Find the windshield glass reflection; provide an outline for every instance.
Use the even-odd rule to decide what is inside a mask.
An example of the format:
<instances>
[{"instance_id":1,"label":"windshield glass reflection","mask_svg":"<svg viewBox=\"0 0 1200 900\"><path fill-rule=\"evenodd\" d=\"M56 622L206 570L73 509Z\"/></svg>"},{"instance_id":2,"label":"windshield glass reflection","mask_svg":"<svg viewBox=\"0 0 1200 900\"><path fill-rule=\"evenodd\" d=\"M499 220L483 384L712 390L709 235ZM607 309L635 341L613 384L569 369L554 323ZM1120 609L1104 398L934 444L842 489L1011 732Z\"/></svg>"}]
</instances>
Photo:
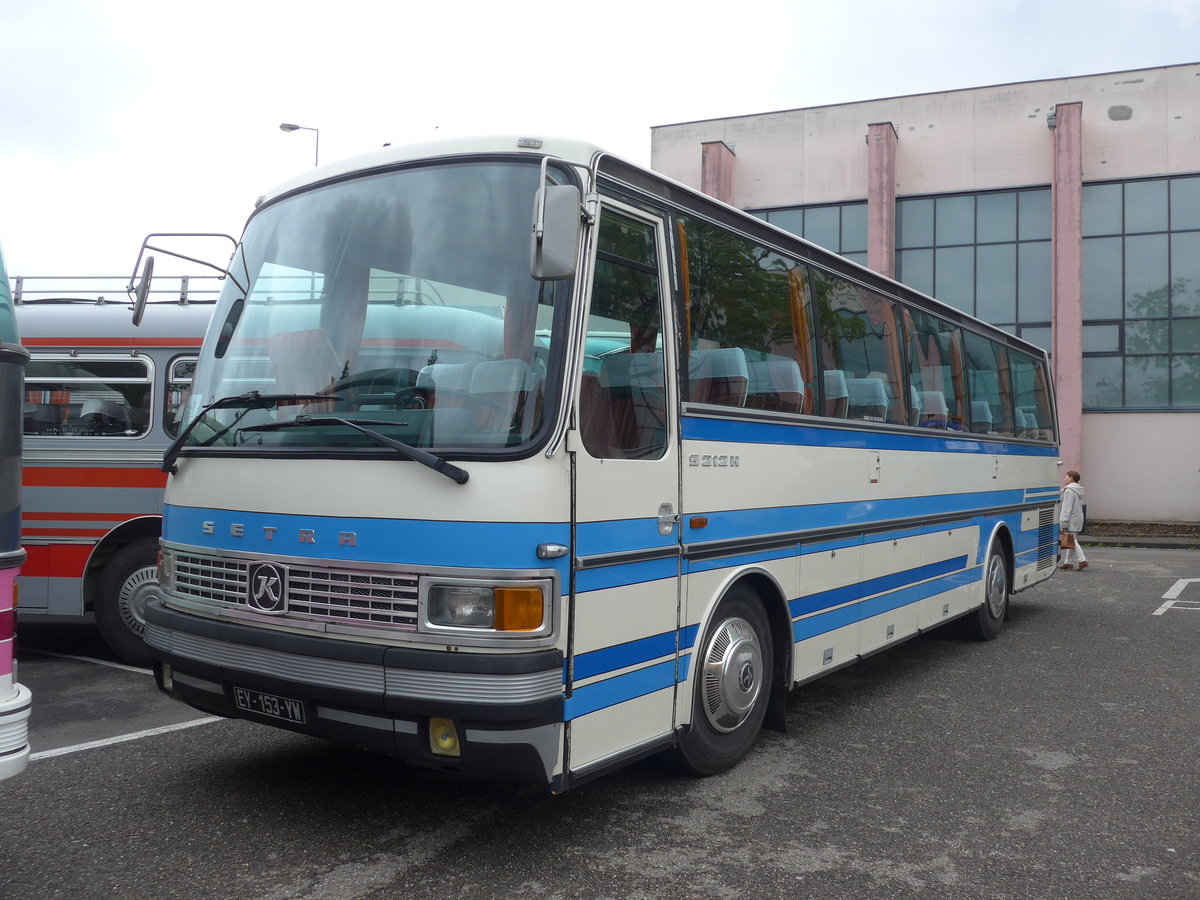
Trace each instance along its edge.
<instances>
[{"instance_id":1,"label":"windshield glass reflection","mask_svg":"<svg viewBox=\"0 0 1200 900\"><path fill-rule=\"evenodd\" d=\"M481 162L416 168L355 179L293 196L261 210L251 221L230 271L250 287L246 296L229 281L213 319L193 391L182 417L188 421L216 399L250 392L330 397L242 412L237 426L216 438L237 411L211 410L188 438L188 445L305 450L361 448L378 452L379 444L353 428L332 423L318 427L258 429L253 426L288 421L298 415L322 415L366 422L389 437L416 447L473 450L527 446L545 433L558 386L551 349L570 292L566 283L539 283L529 276L530 214L540 172L536 164Z\"/></svg>"}]
</instances>

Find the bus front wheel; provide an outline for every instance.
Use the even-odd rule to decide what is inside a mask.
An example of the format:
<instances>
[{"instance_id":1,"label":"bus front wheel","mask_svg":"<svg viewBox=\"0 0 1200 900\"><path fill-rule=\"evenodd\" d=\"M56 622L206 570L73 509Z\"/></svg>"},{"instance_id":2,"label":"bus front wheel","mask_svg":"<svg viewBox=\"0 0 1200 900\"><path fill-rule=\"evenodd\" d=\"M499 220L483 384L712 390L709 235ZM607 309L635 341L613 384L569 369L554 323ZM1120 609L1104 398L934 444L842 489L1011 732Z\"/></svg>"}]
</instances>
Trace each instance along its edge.
<instances>
[{"instance_id":1,"label":"bus front wheel","mask_svg":"<svg viewBox=\"0 0 1200 900\"><path fill-rule=\"evenodd\" d=\"M149 664L150 656L142 637L145 625L145 610L147 602L158 594L157 567L158 539L147 537L134 541L117 551L107 563L98 580L94 603L95 618L99 630L107 645L127 663L144 666Z\"/></svg>"},{"instance_id":2,"label":"bus front wheel","mask_svg":"<svg viewBox=\"0 0 1200 900\"><path fill-rule=\"evenodd\" d=\"M772 645L768 621L756 594L745 586L735 586L720 603L693 660L698 669L694 677L692 722L675 749L676 761L685 772L700 776L713 775L730 769L746 755L755 741L763 723L771 687Z\"/></svg>"}]
</instances>

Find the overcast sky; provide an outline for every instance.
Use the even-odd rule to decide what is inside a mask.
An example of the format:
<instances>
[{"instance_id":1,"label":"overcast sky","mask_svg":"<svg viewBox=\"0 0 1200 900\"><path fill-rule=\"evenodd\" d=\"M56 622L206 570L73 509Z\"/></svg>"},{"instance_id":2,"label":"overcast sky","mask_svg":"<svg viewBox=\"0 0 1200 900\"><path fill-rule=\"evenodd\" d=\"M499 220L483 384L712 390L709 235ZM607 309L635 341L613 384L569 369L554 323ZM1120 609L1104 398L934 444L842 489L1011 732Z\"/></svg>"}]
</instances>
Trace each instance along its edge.
<instances>
[{"instance_id":1,"label":"overcast sky","mask_svg":"<svg viewBox=\"0 0 1200 900\"><path fill-rule=\"evenodd\" d=\"M824 0L672 0L625 0L411 3L400 0L206 0L184 4L160 0L0 0L0 234L11 275L128 275L143 236L150 231L240 231L257 195L313 163L314 133L279 131L281 121L319 128L322 162L405 141L466 132L554 134L588 139L637 162L648 163L652 125L910 94L1200 61L1200 4L1195 0Z\"/></svg>"}]
</instances>

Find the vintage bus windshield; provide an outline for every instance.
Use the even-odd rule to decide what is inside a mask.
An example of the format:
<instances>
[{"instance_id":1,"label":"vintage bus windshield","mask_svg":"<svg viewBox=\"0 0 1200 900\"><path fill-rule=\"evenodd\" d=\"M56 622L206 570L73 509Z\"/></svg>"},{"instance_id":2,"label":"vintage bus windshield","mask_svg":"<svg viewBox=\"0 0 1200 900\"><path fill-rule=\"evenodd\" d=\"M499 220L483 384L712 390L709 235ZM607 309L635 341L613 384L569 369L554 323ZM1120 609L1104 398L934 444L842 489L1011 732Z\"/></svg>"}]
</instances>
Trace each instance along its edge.
<instances>
[{"instance_id":1,"label":"vintage bus windshield","mask_svg":"<svg viewBox=\"0 0 1200 900\"><path fill-rule=\"evenodd\" d=\"M546 431L551 398L559 391L551 338L563 328L569 284L537 282L529 274L530 217L540 169L531 163L477 161L420 166L337 182L284 198L263 208L250 220L210 329L198 380L182 417L189 422L207 403L252 391L309 396L305 402L215 410L188 436L188 447L209 446L260 453L359 449L386 453L377 440L336 419L349 420L412 446L475 453L528 446Z\"/></svg>"}]
</instances>

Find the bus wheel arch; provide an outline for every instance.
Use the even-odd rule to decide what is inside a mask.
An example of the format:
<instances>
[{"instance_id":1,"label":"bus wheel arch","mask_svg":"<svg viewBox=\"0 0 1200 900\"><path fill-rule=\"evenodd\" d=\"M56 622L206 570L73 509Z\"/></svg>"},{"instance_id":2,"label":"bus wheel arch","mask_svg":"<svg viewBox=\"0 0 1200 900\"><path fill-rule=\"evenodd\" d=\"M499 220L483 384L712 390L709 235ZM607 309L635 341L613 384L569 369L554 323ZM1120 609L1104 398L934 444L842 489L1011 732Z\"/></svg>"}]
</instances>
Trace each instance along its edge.
<instances>
[{"instance_id":1,"label":"bus wheel arch","mask_svg":"<svg viewBox=\"0 0 1200 900\"><path fill-rule=\"evenodd\" d=\"M767 719L781 718L791 655L789 649L780 658L780 649L786 639L779 624L787 621L778 590L768 577L742 577L728 586L714 606L693 654L691 722L680 734L674 753L676 764L687 773L700 776L714 775L732 768L750 751L764 725L783 728Z\"/></svg>"},{"instance_id":2,"label":"bus wheel arch","mask_svg":"<svg viewBox=\"0 0 1200 900\"><path fill-rule=\"evenodd\" d=\"M92 553L85 575L84 593L85 605L94 612L98 629L108 646L126 662L137 665L149 664L149 653L142 640L145 604L157 591L157 560L162 518L154 516L131 520L105 537Z\"/></svg>"}]
</instances>

